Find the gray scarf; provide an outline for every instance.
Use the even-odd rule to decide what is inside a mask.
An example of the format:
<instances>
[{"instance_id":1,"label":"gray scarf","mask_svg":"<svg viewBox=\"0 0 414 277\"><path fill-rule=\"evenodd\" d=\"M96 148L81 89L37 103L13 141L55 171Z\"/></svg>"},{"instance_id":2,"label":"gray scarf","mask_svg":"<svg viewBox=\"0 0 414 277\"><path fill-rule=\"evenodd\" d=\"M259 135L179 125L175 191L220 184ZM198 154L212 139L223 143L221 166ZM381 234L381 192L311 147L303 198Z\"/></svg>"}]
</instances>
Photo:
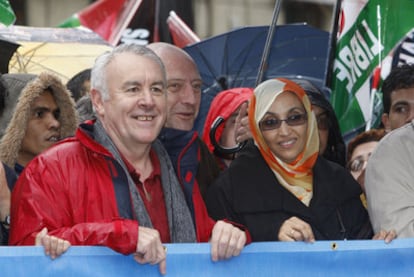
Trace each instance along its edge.
<instances>
[{"instance_id":1,"label":"gray scarf","mask_svg":"<svg viewBox=\"0 0 414 277\"><path fill-rule=\"evenodd\" d=\"M190 211L188 207L181 187L176 176L174 169L167 152L160 142L157 139L152 145L153 150L155 151L160 162L161 172L161 181L163 189L166 209L168 218L171 242L175 243L192 242L196 242L196 237L195 228ZM135 216L141 226L153 228L152 223L144 204L134 182L131 177L115 145L111 139L107 134L100 121L98 119L94 125L94 134L95 140L110 152L123 169L123 173L127 176L129 189L132 201L132 205Z\"/></svg>"}]
</instances>

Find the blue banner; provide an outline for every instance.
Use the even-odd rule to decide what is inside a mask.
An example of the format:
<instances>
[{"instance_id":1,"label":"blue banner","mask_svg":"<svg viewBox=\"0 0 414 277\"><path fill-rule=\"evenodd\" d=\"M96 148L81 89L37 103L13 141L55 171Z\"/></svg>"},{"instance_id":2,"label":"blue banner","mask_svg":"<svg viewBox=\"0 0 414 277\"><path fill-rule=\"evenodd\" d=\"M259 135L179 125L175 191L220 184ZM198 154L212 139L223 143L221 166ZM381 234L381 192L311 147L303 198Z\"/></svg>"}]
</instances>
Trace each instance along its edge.
<instances>
[{"instance_id":1,"label":"blue banner","mask_svg":"<svg viewBox=\"0 0 414 277\"><path fill-rule=\"evenodd\" d=\"M388 244L381 241L322 241L311 244L299 242L290 243L286 242L252 243L245 248L240 256L226 261L212 262L210 258L210 244L167 244L167 276L271 276L402 276L414 276L414 239L397 239ZM125 256L104 247L73 246L62 256L54 260L44 255L42 247L0 247L0 276L7 276L160 276L157 266L136 264L132 256Z\"/></svg>"}]
</instances>

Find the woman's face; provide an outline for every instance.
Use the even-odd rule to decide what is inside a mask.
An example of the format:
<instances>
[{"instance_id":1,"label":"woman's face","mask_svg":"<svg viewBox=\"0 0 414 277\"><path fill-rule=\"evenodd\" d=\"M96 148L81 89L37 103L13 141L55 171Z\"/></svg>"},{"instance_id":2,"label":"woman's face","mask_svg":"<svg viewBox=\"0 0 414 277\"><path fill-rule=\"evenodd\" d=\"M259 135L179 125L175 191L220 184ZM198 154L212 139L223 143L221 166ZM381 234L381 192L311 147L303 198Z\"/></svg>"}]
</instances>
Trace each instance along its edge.
<instances>
[{"instance_id":1,"label":"woman's face","mask_svg":"<svg viewBox=\"0 0 414 277\"><path fill-rule=\"evenodd\" d=\"M329 116L326 110L318 106L312 104L312 108L316 117L318 126L318 132L320 145L319 146L319 154L322 155L325 151L327 147L329 134L329 127L327 128L321 128L327 126L325 125L329 125Z\"/></svg>"},{"instance_id":2,"label":"woman's face","mask_svg":"<svg viewBox=\"0 0 414 277\"><path fill-rule=\"evenodd\" d=\"M305 109L302 103L294 93L290 92L282 92L275 100L260 122L262 124L266 121L270 123L275 120L282 120L280 127L269 130L264 130L261 126L261 131L265 141L274 155L275 155L285 163L292 163L304 149L307 138L307 120L296 121L296 126L290 126L285 120L290 118L292 123L302 115L307 119Z\"/></svg>"}]
</instances>

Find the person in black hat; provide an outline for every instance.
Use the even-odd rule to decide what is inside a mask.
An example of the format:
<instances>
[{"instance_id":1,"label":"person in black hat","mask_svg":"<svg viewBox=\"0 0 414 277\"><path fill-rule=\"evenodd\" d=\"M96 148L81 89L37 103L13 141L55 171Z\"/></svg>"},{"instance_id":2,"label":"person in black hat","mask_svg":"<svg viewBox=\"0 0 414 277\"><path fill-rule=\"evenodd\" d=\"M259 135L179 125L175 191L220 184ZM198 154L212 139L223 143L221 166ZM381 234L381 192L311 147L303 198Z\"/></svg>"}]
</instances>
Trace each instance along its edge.
<instances>
[{"instance_id":1,"label":"person in black hat","mask_svg":"<svg viewBox=\"0 0 414 277\"><path fill-rule=\"evenodd\" d=\"M71 78L67 83L66 85L67 89L71 92L71 95L75 101L76 102L81 98L84 96L89 94L90 87L90 83L91 69L89 68L84 70L83 70L78 73Z\"/></svg>"},{"instance_id":2,"label":"person in black hat","mask_svg":"<svg viewBox=\"0 0 414 277\"><path fill-rule=\"evenodd\" d=\"M317 121L320 143L320 148L319 153L329 160L337 163L345 167L346 163L346 147L340 129L338 121L332 106L321 90L313 83L309 80L296 78L292 80L301 86L305 91L311 102Z\"/></svg>"}]
</instances>

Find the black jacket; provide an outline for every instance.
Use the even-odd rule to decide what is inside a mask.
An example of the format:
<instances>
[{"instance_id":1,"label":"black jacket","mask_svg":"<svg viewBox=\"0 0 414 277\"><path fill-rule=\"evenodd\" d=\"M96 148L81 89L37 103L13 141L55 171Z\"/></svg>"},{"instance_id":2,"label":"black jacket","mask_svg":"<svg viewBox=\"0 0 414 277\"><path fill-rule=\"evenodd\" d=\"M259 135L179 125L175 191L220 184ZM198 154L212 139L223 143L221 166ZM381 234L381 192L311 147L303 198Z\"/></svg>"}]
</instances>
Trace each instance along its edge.
<instances>
[{"instance_id":1,"label":"black jacket","mask_svg":"<svg viewBox=\"0 0 414 277\"><path fill-rule=\"evenodd\" d=\"M231 165L213 184L208 190L206 203L210 216L217 220L224 218L242 224L247 227L250 232L253 241L277 241L279 230L284 221L293 216L300 218L310 224L316 240L361 239L370 239L373 235L368 215L360 200L361 189L359 185L347 171L342 167L319 156L314 168L313 187L313 197L308 208L299 200L279 183L272 171L265 162L256 146L252 145L245 149Z\"/></svg>"},{"instance_id":2,"label":"black jacket","mask_svg":"<svg viewBox=\"0 0 414 277\"><path fill-rule=\"evenodd\" d=\"M3 163L1 163L0 166L4 166L5 176L6 180L1 180L2 182L6 182L8 187L11 192L17 180L17 176L14 170L13 170ZM5 227L1 222L0 225L0 246L3 245L8 245L9 229ZM5 222L5 218L1 218L2 223L4 220Z\"/></svg>"}]
</instances>

